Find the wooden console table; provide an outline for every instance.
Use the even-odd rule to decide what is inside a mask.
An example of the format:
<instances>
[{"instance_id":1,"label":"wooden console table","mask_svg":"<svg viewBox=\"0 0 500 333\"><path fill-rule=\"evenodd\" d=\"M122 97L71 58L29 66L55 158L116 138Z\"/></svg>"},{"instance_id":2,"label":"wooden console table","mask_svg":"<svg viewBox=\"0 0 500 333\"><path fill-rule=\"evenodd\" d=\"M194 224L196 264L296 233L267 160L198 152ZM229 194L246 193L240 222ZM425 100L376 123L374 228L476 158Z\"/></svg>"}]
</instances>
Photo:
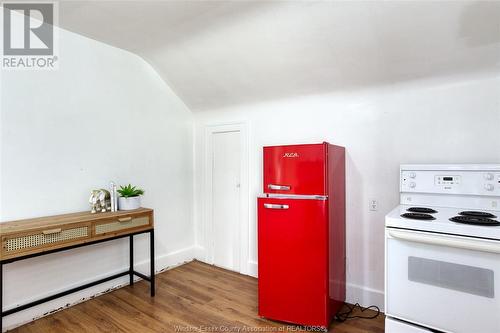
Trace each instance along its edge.
<instances>
[{"instance_id":1,"label":"wooden console table","mask_svg":"<svg viewBox=\"0 0 500 333\"><path fill-rule=\"evenodd\" d=\"M60 297L127 275L131 278L129 282L132 286L134 275L150 282L150 291L152 298L155 294L154 261L154 217L152 209L141 208L133 211L122 211L92 214L88 212L76 213L0 223L0 237L1 241L0 258L0 333L2 328L2 321L3 317ZM120 273L98 280L10 309L4 311L2 299L3 295L3 266L10 263L17 261L95 244L126 237L129 237L129 269ZM134 249L133 236L149 232L150 242L150 276L134 271L133 253Z\"/></svg>"}]
</instances>

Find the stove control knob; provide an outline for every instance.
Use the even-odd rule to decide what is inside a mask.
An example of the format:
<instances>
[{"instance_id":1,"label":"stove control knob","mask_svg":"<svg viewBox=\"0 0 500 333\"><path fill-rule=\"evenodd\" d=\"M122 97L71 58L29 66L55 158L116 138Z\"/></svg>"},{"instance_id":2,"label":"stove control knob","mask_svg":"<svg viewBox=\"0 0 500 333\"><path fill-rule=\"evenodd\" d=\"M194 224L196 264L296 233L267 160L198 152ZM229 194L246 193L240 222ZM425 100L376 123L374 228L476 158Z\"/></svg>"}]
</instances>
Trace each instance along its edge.
<instances>
[{"instance_id":1,"label":"stove control knob","mask_svg":"<svg viewBox=\"0 0 500 333\"><path fill-rule=\"evenodd\" d=\"M414 179L415 177L416 179L416 173L415 172L411 172L410 174L409 172L409 177Z\"/></svg>"},{"instance_id":2,"label":"stove control knob","mask_svg":"<svg viewBox=\"0 0 500 333\"><path fill-rule=\"evenodd\" d=\"M415 182L411 182L409 185L410 188L415 188L416 187L416 183Z\"/></svg>"},{"instance_id":3,"label":"stove control knob","mask_svg":"<svg viewBox=\"0 0 500 333\"><path fill-rule=\"evenodd\" d=\"M487 191L492 191L494 190L494 186L491 184L485 184L485 186L484 186Z\"/></svg>"},{"instance_id":4,"label":"stove control knob","mask_svg":"<svg viewBox=\"0 0 500 333\"><path fill-rule=\"evenodd\" d=\"M484 173L484 178L487 180L492 180L494 179L494 175L491 173L486 173L485 175Z\"/></svg>"}]
</instances>

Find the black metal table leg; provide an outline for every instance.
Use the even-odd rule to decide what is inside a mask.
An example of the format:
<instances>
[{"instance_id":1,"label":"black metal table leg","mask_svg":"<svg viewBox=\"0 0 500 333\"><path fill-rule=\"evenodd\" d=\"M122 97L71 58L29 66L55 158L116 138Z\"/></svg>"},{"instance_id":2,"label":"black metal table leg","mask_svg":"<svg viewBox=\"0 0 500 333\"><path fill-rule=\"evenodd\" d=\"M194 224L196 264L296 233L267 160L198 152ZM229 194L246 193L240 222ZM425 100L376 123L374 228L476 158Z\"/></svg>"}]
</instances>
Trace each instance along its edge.
<instances>
[{"instance_id":1,"label":"black metal table leg","mask_svg":"<svg viewBox=\"0 0 500 333\"><path fill-rule=\"evenodd\" d=\"M2 332L3 324L3 263L0 263L0 332Z\"/></svg>"},{"instance_id":2,"label":"black metal table leg","mask_svg":"<svg viewBox=\"0 0 500 333\"><path fill-rule=\"evenodd\" d=\"M130 251L129 258L129 281L130 285L133 285L134 279L134 262L133 258L134 254L134 240L133 235L130 235L129 240L129 247Z\"/></svg>"},{"instance_id":3,"label":"black metal table leg","mask_svg":"<svg viewBox=\"0 0 500 333\"><path fill-rule=\"evenodd\" d=\"M151 297L155 297L155 264L154 243L154 230L153 228L150 232L150 287Z\"/></svg>"}]
</instances>

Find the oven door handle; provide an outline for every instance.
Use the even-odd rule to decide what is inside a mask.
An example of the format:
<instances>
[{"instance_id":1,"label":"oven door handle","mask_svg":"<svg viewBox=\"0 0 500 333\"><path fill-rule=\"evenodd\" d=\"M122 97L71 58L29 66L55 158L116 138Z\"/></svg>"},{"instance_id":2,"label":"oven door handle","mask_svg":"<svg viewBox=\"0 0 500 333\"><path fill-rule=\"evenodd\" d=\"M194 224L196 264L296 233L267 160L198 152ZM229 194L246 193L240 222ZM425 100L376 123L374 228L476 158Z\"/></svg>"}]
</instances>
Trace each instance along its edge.
<instances>
[{"instance_id":1,"label":"oven door handle","mask_svg":"<svg viewBox=\"0 0 500 333\"><path fill-rule=\"evenodd\" d=\"M469 238L448 236L434 234L432 235L415 232L400 230L389 230L388 233L389 237L418 243L422 243L441 246L447 246L461 249L494 253L500 254L500 242L496 241L482 240Z\"/></svg>"}]
</instances>

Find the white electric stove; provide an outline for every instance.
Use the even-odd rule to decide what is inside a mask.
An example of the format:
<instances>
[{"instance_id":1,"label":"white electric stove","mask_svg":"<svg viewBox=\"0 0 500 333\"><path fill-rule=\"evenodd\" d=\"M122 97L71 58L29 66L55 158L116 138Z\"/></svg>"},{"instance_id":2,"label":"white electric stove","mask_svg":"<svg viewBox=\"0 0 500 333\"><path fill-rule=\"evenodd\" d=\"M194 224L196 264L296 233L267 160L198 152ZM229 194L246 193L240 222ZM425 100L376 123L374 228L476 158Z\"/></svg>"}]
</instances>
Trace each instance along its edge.
<instances>
[{"instance_id":1,"label":"white electric stove","mask_svg":"<svg viewBox=\"0 0 500 333\"><path fill-rule=\"evenodd\" d=\"M385 284L386 333L444 332L463 333L500 333L500 165L402 165L400 169L400 205L386 216L386 272Z\"/></svg>"}]
</instances>

